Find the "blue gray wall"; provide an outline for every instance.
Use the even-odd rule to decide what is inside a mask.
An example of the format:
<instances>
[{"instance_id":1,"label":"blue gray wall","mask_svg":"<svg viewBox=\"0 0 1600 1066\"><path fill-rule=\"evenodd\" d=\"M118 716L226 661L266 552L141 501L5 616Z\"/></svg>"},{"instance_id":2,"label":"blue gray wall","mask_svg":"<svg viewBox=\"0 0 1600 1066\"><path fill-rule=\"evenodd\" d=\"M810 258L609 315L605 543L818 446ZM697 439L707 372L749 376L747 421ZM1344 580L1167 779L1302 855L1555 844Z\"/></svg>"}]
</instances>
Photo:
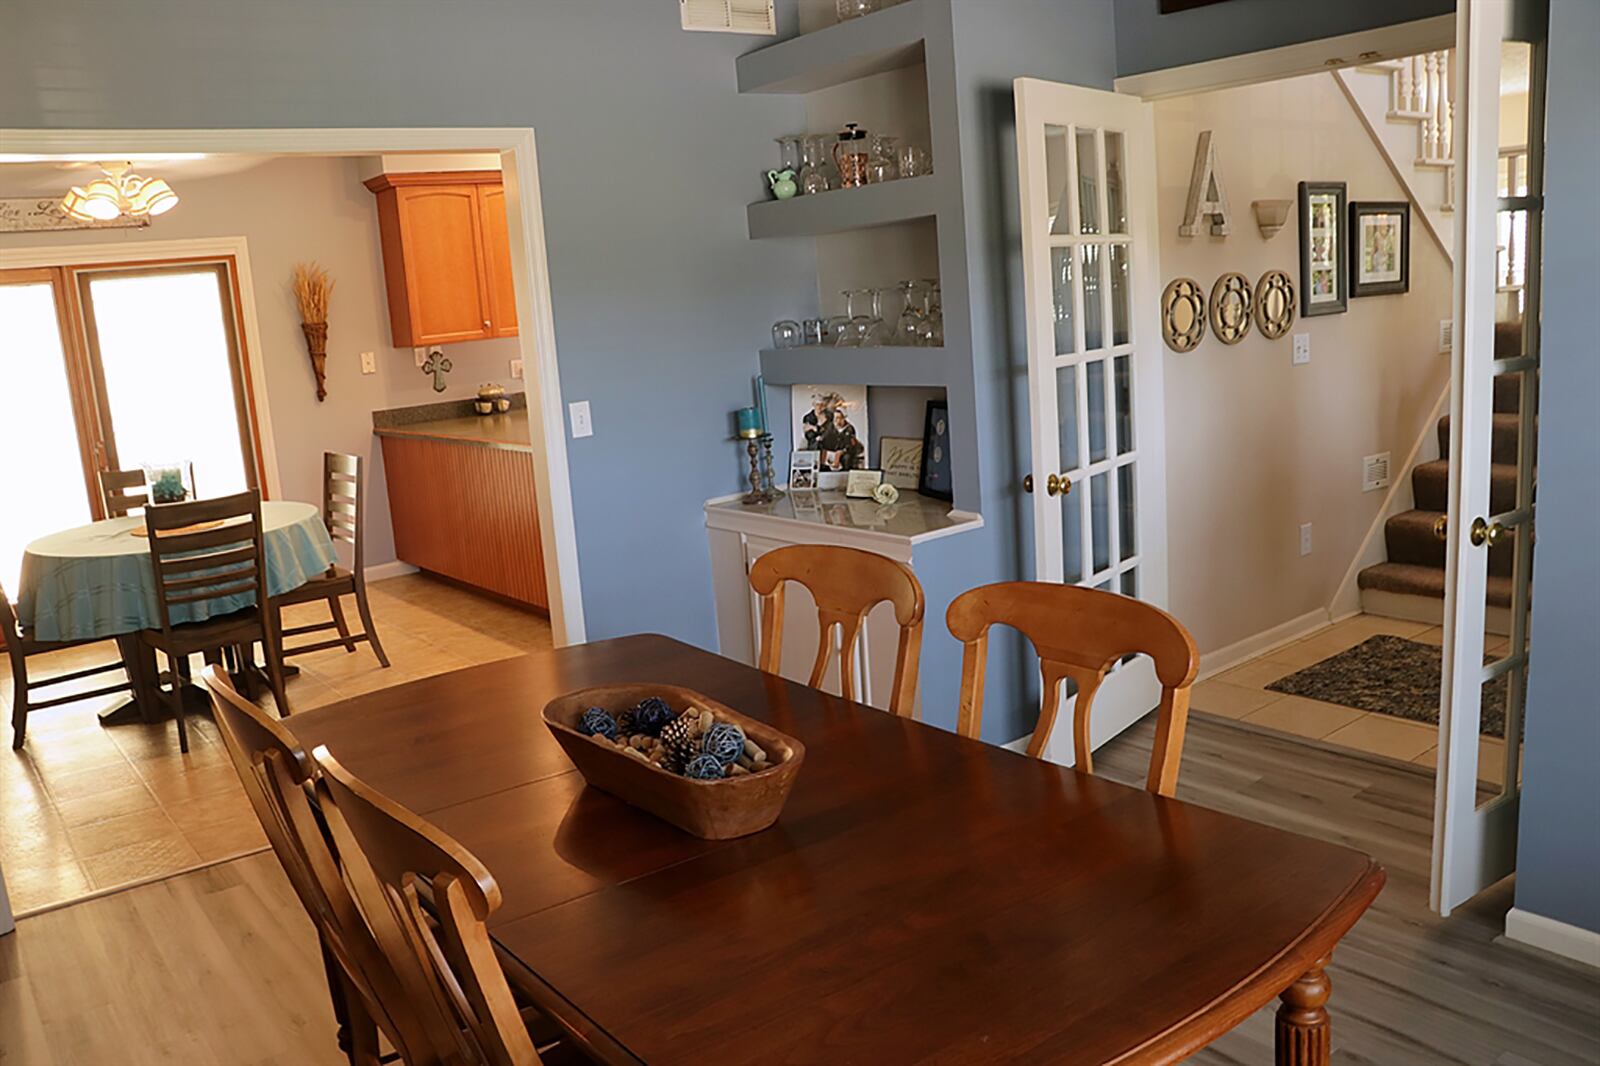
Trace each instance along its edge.
<instances>
[{"instance_id":1,"label":"blue gray wall","mask_svg":"<svg viewBox=\"0 0 1600 1066\"><path fill-rule=\"evenodd\" d=\"M1600 933L1600 705L1600 299L1600 76L1600 4L1592 0L1552 0L1549 25L1546 173L1538 459L1539 481L1529 683L1519 835L1516 907Z\"/></svg>"},{"instance_id":2,"label":"blue gray wall","mask_svg":"<svg viewBox=\"0 0 1600 1066\"><path fill-rule=\"evenodd\" d=\"M1330 37L1455 12L1455 0L1229 0L1219 5L1162 15L1157 0L1115 0L1117 75L1128 75Z\"/></svg>"},{"instance_id":3,"label":"blue gray wall","mask_svg":"<svg viewBox=\"0 0 1600 1066\"><path fill-rule=\"evenodd\" d=\"M595 436L568 444L587 622L592 638L651 629L715 647L712 595L701 502L740 487L728 412L749 403L757 356L774 320L792 316L794 294L815 291L811 242L752 242L746 237L745 205L764 194L759 172L772 163L774 133L804 125L799 98L737 95L733 59L757 38L681 32L675 3L637 0L158 0L6 0L0 43L0 127L331 127L488 126L536 128L563 396L592 401ZM786 31L795 23L791 1L782 4Z\"/></svg>"}]
</instances>

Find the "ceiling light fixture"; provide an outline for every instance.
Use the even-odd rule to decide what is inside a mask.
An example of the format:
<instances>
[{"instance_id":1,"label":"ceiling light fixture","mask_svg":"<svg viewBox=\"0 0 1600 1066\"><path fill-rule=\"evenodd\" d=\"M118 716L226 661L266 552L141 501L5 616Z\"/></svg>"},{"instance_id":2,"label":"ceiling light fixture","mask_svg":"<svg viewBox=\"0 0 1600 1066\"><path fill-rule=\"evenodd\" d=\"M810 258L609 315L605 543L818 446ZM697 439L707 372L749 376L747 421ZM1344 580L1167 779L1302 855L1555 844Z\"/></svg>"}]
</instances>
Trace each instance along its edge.
<instances>
[{"instance_id":1,"label":"ceiling light fixture","mask_svg":"<svg viewBox=\"0 0 1600 1066\"><path fill-rule=\"evenodd\" d=\"M177 205L178 197L165 180L158 178L146 178L130 173L131 162L101 163L105 175L83 186L73 186L61 201L62 210L70 217L84 221L110 221L124 214L134 218L160 215Z\"/></svg>"}]
</instances>

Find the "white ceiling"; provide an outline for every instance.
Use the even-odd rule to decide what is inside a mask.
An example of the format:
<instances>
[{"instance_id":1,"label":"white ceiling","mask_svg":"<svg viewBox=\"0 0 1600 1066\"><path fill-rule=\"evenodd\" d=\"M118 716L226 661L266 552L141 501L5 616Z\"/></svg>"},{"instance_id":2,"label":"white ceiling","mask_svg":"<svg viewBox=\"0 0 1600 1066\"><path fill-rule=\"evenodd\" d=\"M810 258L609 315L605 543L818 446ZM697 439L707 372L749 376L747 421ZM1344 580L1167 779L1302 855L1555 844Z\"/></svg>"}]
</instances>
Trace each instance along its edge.
<instances>
[{"instance_id":1,"label":"white ceiling","mask_svg":"<svg viewBox=\"0 0 1600 1066\"><path fill-rule=\"evenodd\" d=\"M84 159L15 161L18 157L0 157L0 197L20 197L64 194L72 185L82 185L100 175L98 162ZM181 181L208 178L241 172L268 162L273 156L236 154L176 157L145 156L133 159L133 172L146 176L158 176L177 186Z\"/></svg>"}]
</instances>

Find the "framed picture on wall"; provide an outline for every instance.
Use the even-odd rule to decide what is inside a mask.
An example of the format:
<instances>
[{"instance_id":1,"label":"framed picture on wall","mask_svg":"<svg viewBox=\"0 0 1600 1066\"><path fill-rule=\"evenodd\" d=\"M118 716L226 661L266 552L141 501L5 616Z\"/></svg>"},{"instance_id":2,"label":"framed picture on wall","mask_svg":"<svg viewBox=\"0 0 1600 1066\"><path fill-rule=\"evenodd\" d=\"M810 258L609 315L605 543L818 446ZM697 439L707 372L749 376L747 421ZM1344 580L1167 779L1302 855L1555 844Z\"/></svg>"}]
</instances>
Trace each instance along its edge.
<instances>
[{"instance_id":1,"label":"framed picture on wall","mask_svg":"<svg viewBox=\"0 0 1600 1066\"><path fill-rule=\"evenodd\" d=\"M949 413L947 399L927 401L918 490L921 494L947 501L953 499L953 485L951 469Z\"/></svg>"},{"instance_id":2,"label":"framed picture on wall","mask_svg":"<svg viewBox=\"0 0 1600 1066\"><path fill-rule=\"evenodd\" d=\"M1346 226L1346 185L1342 182L1302 182L1298 185L1301 312L1303 317L1342 313L1347 310L1348 297L1347 284L1349 252L1349 235Z\"/></svg>"},{"instance_id":3,"label":"framed picture on wall","mask_svg":"<svg viewBox=\"0 0 1600 1066\"><path fill-rule=\"evenodd\" d=\"M1352 297L1405 293L1409 290L1410 208L1407 202L1352 202L1349 212L1351 241L1354 247L1350 273L1350 293Z\"/></svg>"},{"instance_id":4,"label":"framed picture on wall","mask_svg":"<svg viewBox=\"0 0 1600 1066\"><path fill-rule=\"evenodd\" d=\"M794 385L792 389L792 446L795 451L814 451L818 457L815 488L840 489L845 487L849 470L867 468L868 462L866 441L870 440L867 419L867 391L864 385Z\"/></svg>"}]
</instances>

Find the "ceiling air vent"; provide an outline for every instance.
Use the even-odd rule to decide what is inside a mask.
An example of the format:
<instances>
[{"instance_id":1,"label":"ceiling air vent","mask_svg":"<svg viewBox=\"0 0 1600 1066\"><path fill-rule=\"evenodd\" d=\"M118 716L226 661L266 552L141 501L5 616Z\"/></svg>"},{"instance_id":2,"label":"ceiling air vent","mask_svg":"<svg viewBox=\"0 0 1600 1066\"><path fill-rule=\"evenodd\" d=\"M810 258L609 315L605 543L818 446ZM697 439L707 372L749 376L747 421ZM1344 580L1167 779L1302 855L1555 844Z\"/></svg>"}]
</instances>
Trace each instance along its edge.
<instances>
[{"instance_id":1,"label":"ceiling air vent","mask_svg":"<svg viewBox=\"0 0 1600 1066\"><path fill-rule=\"evenodd\" d=\"M680 0L682 29L693 31L741 33L746 34L775 35L776 31L772 0Z\"/></svg>"}]
</instances>

